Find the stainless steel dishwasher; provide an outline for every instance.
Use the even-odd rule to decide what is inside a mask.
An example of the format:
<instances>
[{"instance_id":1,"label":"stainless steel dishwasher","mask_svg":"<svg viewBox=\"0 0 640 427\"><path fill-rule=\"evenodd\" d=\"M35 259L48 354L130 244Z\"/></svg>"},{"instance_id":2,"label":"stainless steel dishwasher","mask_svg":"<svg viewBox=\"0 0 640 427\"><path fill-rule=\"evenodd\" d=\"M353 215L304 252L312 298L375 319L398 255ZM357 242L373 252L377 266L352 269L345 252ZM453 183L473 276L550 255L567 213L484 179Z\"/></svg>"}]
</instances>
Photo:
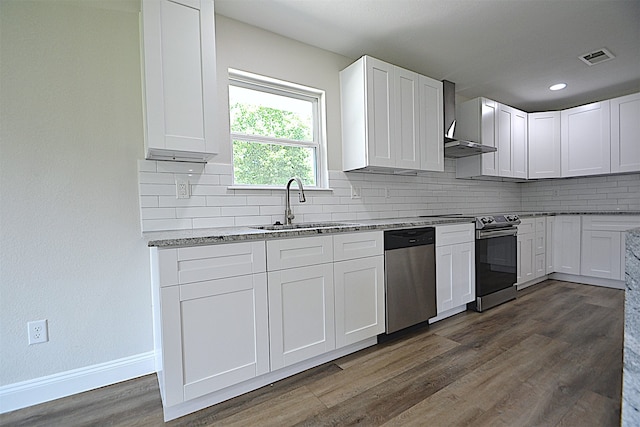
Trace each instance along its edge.
<instances>
[{"instance_id":1,"label":"stainless steel dishwasher","mask_svg":"<svg viewBox=\"0 0 640 427\"><path fill-rule=\"evenodd\" d=\"M386 318L386 334L392 333L427 320L436 315L435 233L435 227L419 228L384 231Z\"/></svg>"}]
</instances>

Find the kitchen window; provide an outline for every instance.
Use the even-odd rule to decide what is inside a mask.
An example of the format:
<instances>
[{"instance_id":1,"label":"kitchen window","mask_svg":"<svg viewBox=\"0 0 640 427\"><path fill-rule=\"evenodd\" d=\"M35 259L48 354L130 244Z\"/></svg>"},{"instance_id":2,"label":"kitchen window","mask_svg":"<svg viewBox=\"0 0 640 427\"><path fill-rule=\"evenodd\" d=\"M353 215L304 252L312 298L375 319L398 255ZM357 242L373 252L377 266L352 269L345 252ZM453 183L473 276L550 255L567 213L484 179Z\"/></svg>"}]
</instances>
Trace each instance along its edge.
<instances>
[{"instance_id":1,"label":"kitchen window","mask_svg":"<svg viewBox=\"0 0 640 427\"><path fill-rule=\"evenodd\" d=\"M324 107L324 91L249 73L229 69L229 108L231 139L233 159L234 185L251 186L275 186L280 187L285 186L289 178L298 176L306 187L326 187L326 155Z\"/></svg>"}]
</instances>

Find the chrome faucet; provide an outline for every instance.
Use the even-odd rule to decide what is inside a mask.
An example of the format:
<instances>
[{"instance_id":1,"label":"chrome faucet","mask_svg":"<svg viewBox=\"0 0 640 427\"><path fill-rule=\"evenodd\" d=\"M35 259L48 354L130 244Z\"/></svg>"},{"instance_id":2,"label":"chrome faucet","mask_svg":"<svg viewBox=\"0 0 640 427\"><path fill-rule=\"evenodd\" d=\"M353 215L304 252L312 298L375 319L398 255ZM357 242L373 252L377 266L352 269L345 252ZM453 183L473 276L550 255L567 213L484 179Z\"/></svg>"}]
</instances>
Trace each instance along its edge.
<instances>
[{"instance_id":1,"label":"chrome faucet","mask_svg":"<svg viewBox=\"0 0 640 427\"><path fill-rule=\"evenodd\" d=\"M290 187L293 181L296 180L299 190L299 201L302 203L306 201L304 193L304 189L301 180L297 177L289 179L289 180L286 186L285 207L285 225L290 225L295 217L291 211L290 198Z\"/></svg>"}]
</instances>

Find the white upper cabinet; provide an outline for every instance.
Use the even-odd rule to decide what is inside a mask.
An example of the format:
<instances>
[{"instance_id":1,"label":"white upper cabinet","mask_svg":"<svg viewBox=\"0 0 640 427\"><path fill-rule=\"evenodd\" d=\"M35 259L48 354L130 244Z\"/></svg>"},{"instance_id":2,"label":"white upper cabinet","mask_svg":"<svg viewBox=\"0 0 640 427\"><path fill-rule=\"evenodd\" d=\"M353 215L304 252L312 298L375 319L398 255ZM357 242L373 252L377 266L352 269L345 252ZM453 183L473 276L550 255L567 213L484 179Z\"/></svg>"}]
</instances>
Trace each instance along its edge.
<instances>
[{"instance_id":1,"label":"white upper cabinet","mask_svg":"<svg viewBox=\"0 0 640 427\"><path fill-rule=\"evenodd\" d=\"M360 169L379 170L383 169L428 170L443 170L443 148L436 147L443 144L442 122L442 83L434 80L425 80L418 74L368 56L364 56L340 73L343 153L343 170L347 171ZM436 118L422 116L439 112ZM442 158L429 158L423 165L423 159L434 155Z\"/></svg>"},{"instance_id":2,"label":"white upper cabinet","mask_svg":"<svg viewBox=\"0 0 640 427\"><path fill-rule=\"evenodd\" d=\"M561 165L560 160L561 156L560 133L560 118L561 112L550 112L530 113L528 116L528 178L532 179L539 178L556 178L561 176Z\"/></svg>"},{"instance_id":3,"label":"white upper cabinet","mask_svg":"<svg viewBox=\"0 0 640 427\"><path fill-rule=\"evenodd\" d=\"M213 0L143 0L142 7L143 83L145 122L145 156L149 159L205 162L217 152L214 136L214 109L216 94L214 9Z\"/></svg>"},{"instance_id":4,"label":"white upper cabinet","mask_svg":"<svg viewBox=\"0 0 640 427\"><path fill-rule=\"evenodd\" d=\"M444 171L444 128L443 105L443 86L442 82L425 76L419 76L420 130L421 143L420 147L421 161L421 165L420 169L431 171Z\"/></svg>"},{"instance_id":5,"label":"white upper cabinet","mask_svg":"<svg viewBox=\"0 0 640 427\"><path fill-rule=\"evenodd\" d=\"M611 172L635 172L640 171L640 92L610 100L611 116Z\"/></svg>"},{"instance_id":6,"label":"white upper cabinet","mask_svg":"<svg viewBox=\"0 0 640 427\"><path fill-rule=\"evenodd\" d=\"M497 148L497 152L461 158L457 160L457 177L491 176L517 178L527 178L527 113L485 98L477 98L461 104L456 113L457 121L455 137L468 140Z\"/></svg>"},{"instance_id":7,"label":"white upper cabinet","mask_svg":"<svg viewBox=\"0 0 640 427\"><path fill-rule=\"evenodd\" d=\"M497 138L499 175L503 177L520 178L527 178L527 113L506 105L498 104L498 129Z\"/></svg>"},{"instance_id":8,"label":"white upper cabinet","mask_svg":"<svg viewBox=\"0 0 640 427\"><path fill-rule=\"evenodd\" d=\"M605 174L610 173L610 102L607 100L565 110L561 112L561 171L563 177Z\"/></svg>"}]
</instances>

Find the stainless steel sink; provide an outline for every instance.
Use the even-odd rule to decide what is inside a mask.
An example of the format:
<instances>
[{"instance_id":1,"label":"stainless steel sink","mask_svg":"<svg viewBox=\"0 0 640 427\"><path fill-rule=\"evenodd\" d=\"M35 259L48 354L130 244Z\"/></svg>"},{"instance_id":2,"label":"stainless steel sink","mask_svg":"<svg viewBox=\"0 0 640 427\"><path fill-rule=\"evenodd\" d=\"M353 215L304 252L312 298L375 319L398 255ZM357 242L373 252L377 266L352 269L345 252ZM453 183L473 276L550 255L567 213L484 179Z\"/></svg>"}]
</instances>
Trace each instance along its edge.
<instances>
[{"instance_id":1,"label":"stainless steel sink","mask_svg":"<svg viewBox=\"0 0 640 427\"><path fill-rule=\"evenodd\" d=\"M272 231L285 230L308 229L326 228L344 226L353 225L349 223L337 223L325 222L323 223L301 223L285 225L281 224L268 225L264 226L255 226L249 227L256 229Z\"/></svg>"}]
</instances>

